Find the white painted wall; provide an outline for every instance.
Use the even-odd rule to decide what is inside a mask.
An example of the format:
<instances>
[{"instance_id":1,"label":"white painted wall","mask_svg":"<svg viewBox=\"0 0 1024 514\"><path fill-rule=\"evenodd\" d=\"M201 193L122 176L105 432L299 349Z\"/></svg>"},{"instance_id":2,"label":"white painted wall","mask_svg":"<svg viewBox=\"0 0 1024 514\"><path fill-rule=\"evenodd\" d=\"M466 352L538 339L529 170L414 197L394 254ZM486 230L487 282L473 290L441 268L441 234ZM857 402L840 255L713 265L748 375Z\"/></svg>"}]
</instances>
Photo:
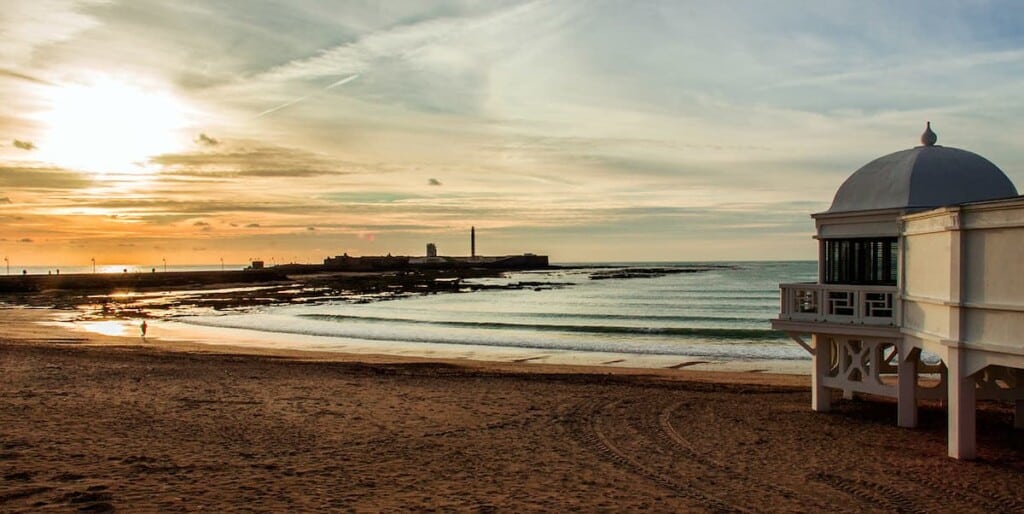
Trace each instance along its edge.
<instances>
[{"instance_id":1,"label":"white painted wall","mask_svg":"<svg viewBox=\"0 0 1024 514\"><path fill-rule=\"evenodd\" d=\"M1024 307L1024 225L1014 228L974 229L967 230L964 235L965 279L965 302L970 303L1013 305Z\"/></svg>"},{"instance_id":2,"label":"white painted wall","mask_svg":"<svg viewBox=\"0 0 1024 514\"><path fill-rule=\"evenodd\" d=\"M903 328L931 340L965 343L971 349L1017 354L1024 358L1024 199L1015 199L938 209L904 217L903 235L904 251Z\"/></svg>"},{"instance_id":3,"label":"white painted wall","mask_svg":"<svg viewBox=\"0 0 1024 514\"><path fill-rule=\"evenodd\" d=\"M904 263L905 269L904 294L911 297L921 297L949 301L950 297L951 279L951 235L948 231L921 233L915 234L908 229L909 234L904 238ZM917 228L912 222L907 224L909 229Z\"/></svg>"}]
</instances>

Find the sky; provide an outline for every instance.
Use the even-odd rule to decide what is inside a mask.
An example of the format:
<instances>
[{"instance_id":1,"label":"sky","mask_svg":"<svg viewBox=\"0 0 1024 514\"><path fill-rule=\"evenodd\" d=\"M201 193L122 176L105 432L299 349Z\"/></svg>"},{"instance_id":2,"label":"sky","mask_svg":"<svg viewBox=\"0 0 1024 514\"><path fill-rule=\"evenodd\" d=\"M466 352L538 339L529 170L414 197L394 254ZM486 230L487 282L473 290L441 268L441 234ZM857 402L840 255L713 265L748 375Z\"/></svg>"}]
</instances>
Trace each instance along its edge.
<instances>
[{"instance_id":1,"label":"sky","mask_svg":"<svg viewBox=\"0 0 1024 514\"><path fill-rule=\"evenodd\" d=\"M1019 186L1024 183L1024 11L1016 1L603 1L311 1L6 0L0 21L0 252L13 266L106 263L146 265L230 262L318 262L331 255L424 255L426 242L435 242L442 255L468 255L470 226L476 226L478 254L497 255L529 252L550 255L553 262L815 259L812 213L827 209L838 186L855 170L878 156L915 146L928 120L942 144L974 151L994 162Z\"/></svg>"}]
</instances>

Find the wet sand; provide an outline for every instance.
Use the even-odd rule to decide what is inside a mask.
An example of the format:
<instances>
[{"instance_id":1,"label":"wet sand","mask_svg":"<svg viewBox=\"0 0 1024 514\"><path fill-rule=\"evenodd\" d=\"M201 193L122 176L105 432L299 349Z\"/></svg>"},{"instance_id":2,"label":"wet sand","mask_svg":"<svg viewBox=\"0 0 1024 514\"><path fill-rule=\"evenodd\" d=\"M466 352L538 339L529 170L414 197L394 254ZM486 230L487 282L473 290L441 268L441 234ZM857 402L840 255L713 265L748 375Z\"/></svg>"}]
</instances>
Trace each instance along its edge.
<instances>
[{"instance_id":1,"label":"wet sand","mask_svg":"<svg viewBox=\"0 0 1024 514\"><path fill-rule=\"evenodd\" d=\"M945 412L934 405L922 409L920 429L897 429L892 402L840 401L832 414L811 413L807 376L695 371L687 368L651 370L496 363L259 349L100 336L35 324L41 312L7 308L0 317L0 511L374 511L449 510L478 512L593 511L1024 512L1024 434L1013 430L1010 407L984 403L979 414L979 461L962 463L945 457Z\"/></svg>"}]
</instances>

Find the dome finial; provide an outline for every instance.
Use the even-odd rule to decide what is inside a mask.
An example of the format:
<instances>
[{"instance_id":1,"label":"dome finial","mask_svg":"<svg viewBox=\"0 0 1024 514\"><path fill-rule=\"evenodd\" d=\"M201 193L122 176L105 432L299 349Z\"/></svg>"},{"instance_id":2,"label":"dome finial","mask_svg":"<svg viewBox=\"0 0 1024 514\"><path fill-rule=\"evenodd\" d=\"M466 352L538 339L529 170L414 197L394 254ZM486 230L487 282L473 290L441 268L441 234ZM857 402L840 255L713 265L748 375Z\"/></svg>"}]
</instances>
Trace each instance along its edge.
<instances>
[{"instance_id":1,"label":"dome finial","mask_svg":"<svg viewBox=\"0 0 1024 514\"><path fill-rule=\"evenodd\" d=\"M937 140L937 136L935 132L933 132L930 126L930 121L928 121L924 132L921 136L921 143L925 146L935 146Z\"/></svg>"}]
</instances>

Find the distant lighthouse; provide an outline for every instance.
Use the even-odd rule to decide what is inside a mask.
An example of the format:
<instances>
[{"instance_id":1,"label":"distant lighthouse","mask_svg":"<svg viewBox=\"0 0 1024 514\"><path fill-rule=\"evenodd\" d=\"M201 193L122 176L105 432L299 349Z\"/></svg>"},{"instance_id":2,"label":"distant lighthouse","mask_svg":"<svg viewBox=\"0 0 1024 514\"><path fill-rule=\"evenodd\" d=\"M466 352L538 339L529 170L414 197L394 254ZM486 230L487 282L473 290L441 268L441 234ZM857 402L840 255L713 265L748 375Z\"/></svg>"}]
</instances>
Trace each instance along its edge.
<instances>
[{"instance_id":1,"label":"distant lighthouse","mask_svg":"<svg viewBox=\"0 0 1024 514\"><path fill-rule=\"evenodd\" d=\"M475 258L476 255L475 250L475 226L471 226L471 257Z\"/></svg>"}]
</instances>

